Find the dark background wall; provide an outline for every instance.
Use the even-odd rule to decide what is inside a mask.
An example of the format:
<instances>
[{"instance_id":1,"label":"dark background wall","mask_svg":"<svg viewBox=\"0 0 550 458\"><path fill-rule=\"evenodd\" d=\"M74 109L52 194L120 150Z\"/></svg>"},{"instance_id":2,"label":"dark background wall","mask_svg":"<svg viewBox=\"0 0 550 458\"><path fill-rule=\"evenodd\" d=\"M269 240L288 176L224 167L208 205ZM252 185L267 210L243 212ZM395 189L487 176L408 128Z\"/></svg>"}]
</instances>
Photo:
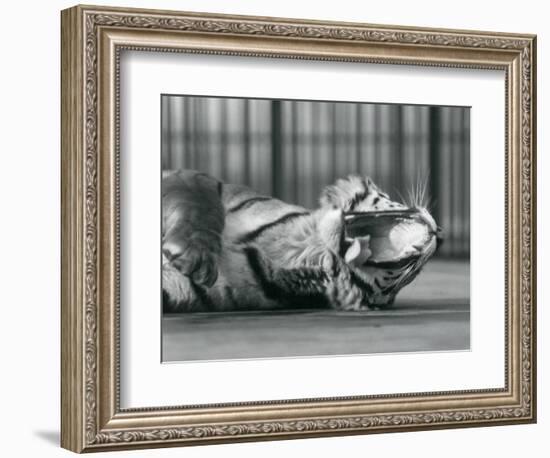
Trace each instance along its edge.
<instances>
[{"instance_id":1,"label":"dark background wall","mask_svg":"<svg viewBox=\"0 0 550 458\"><path fill-rule=\"evenodd\" d=\"M162 170L189 168L207 172L226 182L245 184L263 193L310 208L316 207L319 195L323 187L351 173L368 175L395 200L404 200L424 187L431 212L444 230L445 242L439 252L441 256L469 257L470 235L470 109L465 107L441 107L333 102L323 102L183 96L162 96Z\"/></svg>"}]
</instances>

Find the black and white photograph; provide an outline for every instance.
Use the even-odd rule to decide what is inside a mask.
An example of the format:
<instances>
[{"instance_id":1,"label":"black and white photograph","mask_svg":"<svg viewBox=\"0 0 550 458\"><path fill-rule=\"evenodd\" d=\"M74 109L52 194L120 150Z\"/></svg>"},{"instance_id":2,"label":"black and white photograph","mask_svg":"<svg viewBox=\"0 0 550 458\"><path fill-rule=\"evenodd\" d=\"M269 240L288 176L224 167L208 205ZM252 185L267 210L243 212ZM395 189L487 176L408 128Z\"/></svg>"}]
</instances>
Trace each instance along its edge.
<instances>
[{"instance_id":1,"label":"black and white photograph","mask_svg":"<svg viewBox=\"0 0 550 458\"><path fill-rule=\"evenodd\" d=\"M43 17L55 29L52 40L60 65L55 80L60 116L38 116L36 135L29 135L29 107L53 107L56 100L21 104L21 91L13 91L23 127L7 156L22 157L29 164L7 167L9 177L42 177L53 163L44 142L55 131L61 152L52 183L34 182L27 199L18 194L22 184L8 181L14 208L26 217L6 241L17 249L14 291L41 294L51 286L50 266L32 282L28 263L50 249L57 259L59 313L55 314L39 300L33 305L52 319L31 319L31 334L16 316L7 318L10 353L29 367L23 374L53 373L43 348L51 341L58 347L56 379L33 397L33 415L27 416L17 405L11 419L31 418L36 437L51 436L51 430L40 426L38 404L46 401L43 418L55 419L60 447L78 453L136 450L198 446L224 456L249 445L254 457L270 446L253 442L277 441L276 455L284 444L302 442L289 455L352 455L364 445L371 451L426 455L426 432L433 431L434 451L449 450L459 456L472 456L482 434L495 454L535 451L541 438L533 433L540 409L540 312L537 290L545 273L537 268L540 164L537 160L537 75L541 68L537 50L541 25L511 15L471 14L471 4L455 9L451 23L414 5L335 8L330 15L310 8L278 11L280 4L253 11L233 10L234 4L176 10L145 6L65 5L60 18ZM58 248L35 238L53 214L57 222ZM48 191L61 216L39 202ZM448 447L450 435L466 435L458 447ZM22 257L21 242L40 254ZM43 162L17 153L24 146ZM505 428L513 441L494 440ZM32 92L32 97L52 95L47 89ZM50 52L34 56L56 62ZM322 444L309 454L308 443ZM28 444L28 434L14 442Z\"/></svg>"},{"instance_id":2,"label":"black and white photograph","mask_svg":"<svg viewBox=\"0 0 550 458\"><path fill-rule=\"evenodd\" d=\"M431 106L303 100L283 100L177 95L161 95L162 213L162 362L463 350L470 349L470 107Z\"/></svg>"}]
</instances>

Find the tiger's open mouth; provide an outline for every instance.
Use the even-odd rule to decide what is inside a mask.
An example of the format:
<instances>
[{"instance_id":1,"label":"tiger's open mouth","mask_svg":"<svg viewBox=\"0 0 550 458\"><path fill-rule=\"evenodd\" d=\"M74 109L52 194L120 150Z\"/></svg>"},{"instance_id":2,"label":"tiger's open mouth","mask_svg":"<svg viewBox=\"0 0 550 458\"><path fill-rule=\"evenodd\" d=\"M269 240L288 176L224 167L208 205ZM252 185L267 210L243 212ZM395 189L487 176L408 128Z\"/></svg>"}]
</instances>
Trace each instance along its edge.
<instances>
[{"instance_id":1,"label":"tiger's open mouth","mask_svg":"<svg viewBox=\"0 0 550 458\"><path fill-rule=\"evenodd\" d=\"M410 209L366 212L350 212L345 214L347 249L353 251L362 251L361 255L350 254L350 259L360 259L361 265L370 266L387 269L395 269L407 266L419 260L423 255L426 248L437 234L419 209L411 208Z\"/></svg>"}]
</instances>

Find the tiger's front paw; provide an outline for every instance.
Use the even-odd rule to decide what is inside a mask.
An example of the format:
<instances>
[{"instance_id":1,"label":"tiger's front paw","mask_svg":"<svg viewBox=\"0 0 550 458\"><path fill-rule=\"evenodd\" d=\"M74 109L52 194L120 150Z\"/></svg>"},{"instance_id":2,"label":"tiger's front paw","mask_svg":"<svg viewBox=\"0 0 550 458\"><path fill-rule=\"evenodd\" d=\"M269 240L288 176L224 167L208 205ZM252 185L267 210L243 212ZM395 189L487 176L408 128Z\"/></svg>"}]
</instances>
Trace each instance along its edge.
<instances>
[{"instance_id":1,"label":"tiger's front paw","mask_svg":"<svg viewBox=\"0 0 550 458\"><path fill-rule=\"evenodd\" d=\"M204 234L185 240L180 240L169 239L164 242L162 248L163 258L173 266L177 270L191 279L195 284L210 287L216 282L218 275L218 254L220 250L220 237L215 234Z\"/></svg>"},{"instance_id":2,"label":"tiger's front paw","mask_svg":"<svg viewBox=\"0 0 550 458\"><path fill-rule=\"evenodd\" d=\"M168 263L163 265L162 272L163 311L168 312L178 312L191 310L197 298L196 297L190 279L177 270Z\"/></svg>"},{"instance_id":3,"label":"tiger's front paw","mask_svg":"<svg viewBox=\"0 0 550 458\"><path fill-rule=\"evenodd\" d=\"M354 311L365 310L369 309L367 305L363 303L363 293L359 288L349 285L338 285L337 282L332 282L327 288L327 296L332 307L337 310Z\"/></svg>"}]
</instances>

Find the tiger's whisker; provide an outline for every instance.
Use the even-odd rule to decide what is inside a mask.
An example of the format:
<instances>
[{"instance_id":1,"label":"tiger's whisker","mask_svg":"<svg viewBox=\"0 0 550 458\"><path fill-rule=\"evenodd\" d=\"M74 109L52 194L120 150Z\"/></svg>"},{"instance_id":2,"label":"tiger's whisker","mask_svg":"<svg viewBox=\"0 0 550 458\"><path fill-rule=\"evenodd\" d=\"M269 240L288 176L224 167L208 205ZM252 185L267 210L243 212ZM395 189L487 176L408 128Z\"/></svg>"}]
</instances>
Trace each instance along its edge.
<instances>
[{"instance_id":1,"label":"tiger's whisker","mask_svg":"<svg viewBox=\"0 0 550 458\"><path fill-rule=\"evenodd\" d=\"M399 190L396 190L396 192L398 196L403 204L407 204L407 202L405 198L403 196Z\"/></svg>"}]
</instances>

